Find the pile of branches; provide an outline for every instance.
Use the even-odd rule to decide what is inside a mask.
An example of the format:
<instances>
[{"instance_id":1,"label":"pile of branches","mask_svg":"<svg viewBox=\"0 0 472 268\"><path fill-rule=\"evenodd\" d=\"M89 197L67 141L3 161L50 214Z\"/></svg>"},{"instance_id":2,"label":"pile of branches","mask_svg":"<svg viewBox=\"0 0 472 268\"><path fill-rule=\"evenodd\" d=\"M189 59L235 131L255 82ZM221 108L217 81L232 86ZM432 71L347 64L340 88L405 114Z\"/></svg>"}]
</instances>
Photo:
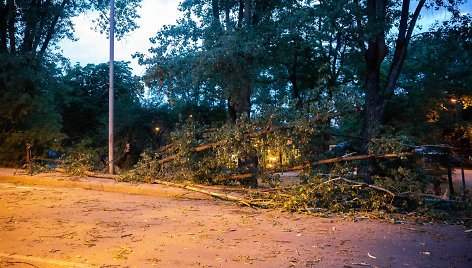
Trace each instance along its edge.
<instances>
[{"instance_id":1,"label":"pile of branches","mask_svg":"<svg viewBox=\"0 0 472 268\"><path fill-rule=\"evenodd\" d=\"M426 205L425 197L438 199L427 194L427 188L435 179L419 165L418 159L423 156L413 154L414 140L403 137L387 136L371 141L368 153L337 156L332 152L323 150L326 134L326 123L335 118L354 111L343 112L330 113L319 116L306 117L290 123L280 123L269 120L262 122L238 122L217 128L199 129L197 123L190 120L170 135L170 142L155 152L147 151L142 154L141 159L134 169L121 176L119 180L136 182L159 183L185 188L243 204L258 207L276 207L291 211L301 211L314 212L324 209L334 212L359 211L373 211L392 212L401 210L410 211ZM264 182L273 188L268 189L260 188L249 195L237 197L203 189L194 185L239 185L251 188L257 188L259 182ZM268 169L260 166L259 162L267 148L276 148L287 157L285 163ZM280 187L277 172L300 171L299 182L289 187ZM362 169L367 169L371 175L368 180L360 174ZM299 156L293 155L294 148L298 148Z\"/></svg>"},{"instance_id":2,"label":"pile of branches","mask_svg":"<svg viewBox=\"0 0 472 268\"><path fill-rule=\"evenodd\" d=\"M318 124L328 122L332 119L353 111L330 113L321 116L315 116L298 120L291 123L281 123L269 120L263 123L255 121L251 123L240 121L235 124L227 124L219 128L199 129L197 123L189 120L176 131L171 134L170 143L162 147L156 152L145 151L141 157L141 160L132 171L125 174L124 179L131 181L148 181L152 178L158 177L171 181L188 181L211 184L224 184L234 182L243 184L248 180L252 180L256 177L271 177L267 174L290 169L304 169L304 165L310 162L314 152L319 151L321 137L325 135ZM275 148L287 158L286 164L269 170L260 167L259 163L263 156L262 154L270 148ZM300 148L299 156L294 156L294 148ZM254 187L258 185L249 184Z\"/></svg>"}]
</instances>

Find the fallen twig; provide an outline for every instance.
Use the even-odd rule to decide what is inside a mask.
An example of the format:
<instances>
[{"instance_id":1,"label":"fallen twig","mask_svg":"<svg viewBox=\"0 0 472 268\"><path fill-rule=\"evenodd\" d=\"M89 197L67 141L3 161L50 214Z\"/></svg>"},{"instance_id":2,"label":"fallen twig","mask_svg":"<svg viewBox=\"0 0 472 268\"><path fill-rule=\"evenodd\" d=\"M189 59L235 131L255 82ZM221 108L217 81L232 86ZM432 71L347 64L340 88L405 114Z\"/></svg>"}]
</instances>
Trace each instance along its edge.
<instances>
[{"instance_id":1,"label":"fallen twig","mask_svg":"<svg viewBox=\"0 0 472 268\"><path fill-rule=\"evenodd\" d=\"M193 191L211 196L217 198L229 201L234 201L252 207L260 207L261 205L250 200L245 199L238 197L226 194L218 193L209 191L192 186L191 186L184 184L175 183L166 181L158 180L154 180L153 183L169 186L181 188Z\"/></svg>"},{"instance_id":2,"label":"fallen twig","mask_svg":"<svg viewBox=\"0 0 472 268\"><path fill-rule=\"evenodd\" d=\"M81 173L84 175L91 177L109 179L117 179L121 176L120 175L108 174L102 174L89 171L82 171ZM67 173L67 171L65 169L61 168L56 168L54 169L56 172L63 173Z\"/></svg>"},{"instance_id":3,"label":"fallen twig","mask_svg":"<svg viewBox=\"0 0 472 268\"><path fill-rule=\"evenodd\" d=\"M339 178L339 179L352 184L364 187L368 187L374 189L387 193L393 197L397 197L398 195L388 190L381 187L365 183L363 183L356 181L351 180L344 178Z\"/></svg>"},{"instance_id":4,"label":"fallen twig","mask_svg":"<svg viewBox=\"0 0 472 268\"><path fill-rule=\"evenodd\" d=\"M4 262L12 265L19 264L23 264L28 265L30 266L39 268L40 267L33 264L27 262L17 261L6 261Z\"/></svg>"},{"instance_id":5,"label":"fallen twig","mask_svg":"<svg viewBox=\"0 0 472 268\"><path fill-rule=\"evenodd\" d=\"M118 175L110 174L101 174L88 171L84 171L83 173L88 176L93 177L99 178L112 179L117 179L121 176Z\"/></svg>"}]
</instances>

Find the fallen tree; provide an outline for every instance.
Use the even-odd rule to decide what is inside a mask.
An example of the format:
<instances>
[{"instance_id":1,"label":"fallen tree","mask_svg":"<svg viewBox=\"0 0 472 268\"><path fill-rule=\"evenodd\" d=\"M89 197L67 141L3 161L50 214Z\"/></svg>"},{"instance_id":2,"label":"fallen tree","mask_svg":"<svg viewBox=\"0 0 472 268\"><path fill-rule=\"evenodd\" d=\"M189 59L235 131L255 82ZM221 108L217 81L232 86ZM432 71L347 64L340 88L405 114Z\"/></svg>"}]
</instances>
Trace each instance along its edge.
<instances>
[{"instance_id":1,"label":"fallen tree","mask_svg":"<svg viewBox=\"0 0 472 268\"><path fill-rule=\"evenodd\" d=\"M273 128L269 126L260 131L253 131L244 133L246 138L255 138L260 137L272 132L290 129L294 128L296 125L293 123L284 125ZM309 119L307 123L319 123L326 122L334 118L339 117L344 115L361 111L360 107L355 109L349 110L332 113L325 115L319 115ZM192 149L191 152L200 152L219 146L223 145L227 142L223 141L217 141L198 146ZM212 128L200 131L195 133L195 136L200 135L207 133L211 133L216 132L220 130L220 128ZM160 153L164 153L171 149L175 146L175 143L170 143L160 148L159 151ZM173 155L165 157L161 160L161 164L169 162L175 159L178 155ZM342 135L341 133L337 135Z\"/></svg>"},{"instance_id":2,"label":"fallen tree","mask_svg":"<svg viewBox=\"0 0 472 268\"><path fill-rule=\"evenodd\" d=\"M357 161L364 160L373 159L390 158L394 158L405 157L411 155L411 153L401 153L399 154L395 154L373 155L361 155L355 156L339 157L328 159L322 160L315 162L297 166L284 168L266 170L266 172L271 173L280 173L292 171L299 171L321 165L328 164L333 164L343 162ZM244 174L239 174L229 177L229 179L245 179L257 175L252 173L246 173Z\"/></svg>"}]
</instances>

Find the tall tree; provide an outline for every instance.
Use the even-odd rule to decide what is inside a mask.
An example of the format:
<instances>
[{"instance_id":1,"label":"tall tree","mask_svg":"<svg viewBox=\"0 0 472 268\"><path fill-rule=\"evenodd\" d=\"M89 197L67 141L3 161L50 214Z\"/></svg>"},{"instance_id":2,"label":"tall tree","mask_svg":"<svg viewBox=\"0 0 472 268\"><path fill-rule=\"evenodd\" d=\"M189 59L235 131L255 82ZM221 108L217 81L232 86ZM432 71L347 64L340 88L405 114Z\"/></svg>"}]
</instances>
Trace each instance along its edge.
<instances>
[{"instance_id":1,"label":"tall tree","mask_svg":"<svg viewBox=\"0 0 472 268\"><path fill-rule=\"evenodd\" d=\"M241 117L249 119L251 108L251 100L254 90L255 82L261 71L261 62L268 56L265 52L268 48L269 43L267 39L271 36L268 32L274 29L271 19L272 12L280 5L280 1L255 1L251 0L229 1L214 1L183 1L180 8L184 15L175 25L164 27L152 41L156 42L156 47L152 49L153 57L146 59L142 57L142 63L148 64L147 80L149 85L164 89L169 95L196 96L192 99L196 102L207 101L213 99L212 103L220 103L225 100L230 120L234 122Z\"/></svg>"},{"instance_id":2,"label":"tall tree","mask_svg":"<svg viewBox=\"0 0 472 268\"><path fill-rule=\"evenodd\" d=\"M60 133L62 121L54 99L57 91L65 89L60 83L64 61L60 55L51 52L51 48L60 40L67 37L73 38L74 26L71 19L78 14L94 10L104 13L109 7L108 1L104 0L95 1L81 0L0 0L0 156L1 160L10 158L16 161L24 152L24 147L27 143L32 144L37 152L41 152L54 141L58 141L65 136ZM117 32L120 37L126 32L135 28L134 20L137 16L136 10L141 0L119 0L117 4L118 23ZM97 28L105 31L107 17L102 14L97 20Z\"/></svg>"},{"instance_id":3,"label":"tall tree","mask_svg":"<svg viewBox=\"0 0 472 268\"><path fill-rule=\"evenodd\" d=\"M405 62L403 71L399 78L397 94L392 98L391 104L387 107L385 118L397 131L410 134L425 143L448 143L459 147L461 138L471 138L466 135L472 127L471 121L472 89L472 65L468 62L472 55L472 20L470 15L462 15L437 25L427 31L412 37L411 45L408 58ZM397 111L404 111L400 116Z\"/></svg>"},{"instance_id":4,"label":"tall tree","mask_svg":"<svg viewBox=\"0 0 472 268\"><path fill-rule=\"evenodd\" d=\"M89 64L84 67L76 65L68 72L64 78L64 83L69 87L64 94L64 102L60 107L63 120L63 129L73 143L85 138L92 138L97 141L106 140L105 132L108 113L108 90L109 86L108 73L109 68L107 64L103 63L97 65ZM131 70L127 62L120 61L115 63L115 96L117 105L123 109L116 109L130 111L140 107L138 96L138 91L141 86L138 78L132 75ZM130 121L128 117L139 116L139 114L130 114L124 113L122 118L118 117L118 123L117 132L125 132L131 128L124 123Z\"/></svg>"},{"instance_id":5,"label":"tall tree","mask_svg":"<svg viewBox=\"0 0 472 268\"><path fill-rule=\"evenodd\" d=\"M365 8L366 20L365 22L360 21L359 25L365 34L363 39L367 45L364 47L364 42L360 43L363 51L366 65L364 90L365 88L365 107L366 119L364 129L364 134L367 141L379 136L382 126L384 113L389 101L393 96L402 67L406 58L409 45L419 17L421 12L425 8L435 8L444 7L456 14L455 9L462 1L431 1L421 0L417 1L403 0L400 2L384 0L367 0L364 5L358 1L360 7ZM392 48L393 52L393 57L387 57L390 51L387 41L387 37L392 37L395 41ZM383 77L382 68L387 65L387 75ZM394 24L398 25L396 31L390 36ZM384 61L388 58L388 62Z\"/></svg>"}]
</instances>

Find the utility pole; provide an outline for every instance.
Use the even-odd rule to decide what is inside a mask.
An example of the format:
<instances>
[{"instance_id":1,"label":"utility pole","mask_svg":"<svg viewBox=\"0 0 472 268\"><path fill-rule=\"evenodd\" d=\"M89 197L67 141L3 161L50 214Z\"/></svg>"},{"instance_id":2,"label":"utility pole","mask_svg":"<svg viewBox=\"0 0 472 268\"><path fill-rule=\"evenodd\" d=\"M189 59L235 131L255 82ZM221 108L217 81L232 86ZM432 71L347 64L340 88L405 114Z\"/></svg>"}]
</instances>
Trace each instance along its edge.
<instances>
[{"instance_id":1,"label":"utility pole","mask_svg":"<svg viewBox=\"0 0 472 268\"><path fill-rule=\"evenodd\" d=\"M114 23L115 25L114 18L114 10L115 6L114 4L114 0L110 0L110 49L109 72L109 174L114 174L114 114Z\"/></svg>"}]
</instances>

